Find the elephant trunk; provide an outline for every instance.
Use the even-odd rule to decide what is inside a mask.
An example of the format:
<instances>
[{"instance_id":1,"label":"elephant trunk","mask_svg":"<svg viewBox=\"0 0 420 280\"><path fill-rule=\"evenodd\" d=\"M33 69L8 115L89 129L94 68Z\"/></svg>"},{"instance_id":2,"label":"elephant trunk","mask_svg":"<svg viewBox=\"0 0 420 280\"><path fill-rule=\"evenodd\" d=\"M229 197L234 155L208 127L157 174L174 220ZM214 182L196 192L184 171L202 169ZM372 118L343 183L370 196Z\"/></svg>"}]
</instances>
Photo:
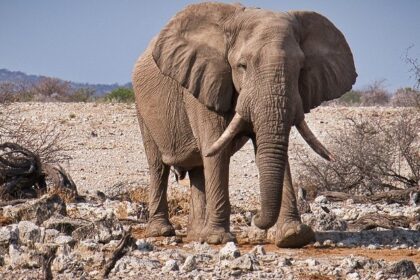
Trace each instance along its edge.
<instances>
[{"instance_id":1,"label":"elephant trunk","mask_svg":"<svg viewBox=\"0 0 420 280\"><path fill-rule=\"evenodd\" d=\"M282 194L283 179L287 161L289 135L293 119L292 115L291 102L287 92L287 84L284 78L280 74L275 82L271 79L265 83L259 83L261 86L257 89L258 102L249 102L251 115L251 120L253 124L255 134L256 158L259 174L260 195L261 209L254 218L254 222L256 226L262 229L267 229L273 226L277 221L280 210Z\"/></svg>"},{"instance_id":2,"label":"elephant trunk","mask_svg":"<svg viewBox=\"0 0 420 280\"><path fill-rule=\"evenodd\" d=\"M285 123L279 123L276 121L260 124L256 136L256 142L257 150L256 157L258 165L260 190L261 210L255 217L254 222L257 227L263 229L267 229L273 226L277 221L280 209L282 198L282 190L284 173L287 162L288 140L290 126Z\"/></svg>"}]
</instances>

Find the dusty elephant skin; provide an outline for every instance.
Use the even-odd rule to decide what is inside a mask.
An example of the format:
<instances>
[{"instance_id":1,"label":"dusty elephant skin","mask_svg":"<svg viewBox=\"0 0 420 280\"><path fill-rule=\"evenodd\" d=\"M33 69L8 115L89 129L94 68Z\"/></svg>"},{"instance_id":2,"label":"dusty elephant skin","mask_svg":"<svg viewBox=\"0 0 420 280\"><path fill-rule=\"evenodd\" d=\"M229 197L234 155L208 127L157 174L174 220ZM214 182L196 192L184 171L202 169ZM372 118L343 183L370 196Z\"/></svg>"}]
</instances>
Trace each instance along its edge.
<instances>
[{"instance_id":1,"label":"dusty elephant skin","mask_svg":"<svg viewBox=\"0 0 420 280\"><path fill-rule=\"evenodd\" d=\"M191 180L191 208L188 230L188 240L198 239L211 243L223 243L235 239L229 230L230 204L228 195L229 159L249 138L253 140L260 180L261 209L254 218L255 225L262 229L268 229L277 223L276 244L281 247L302 247L313 240L313 231L301 222L297 209L288 163L288 146L290 129L294 125L313 149L326 159L332 158L328 152L314 136L306 125L303 115L324 101L337 98L352 88L357 76L351 51L340 31L326 18L314 12L300 12L277 13L261 9L247 8L242 6L217 3L203 3L189 6L175 16L152 41L136 63L132 78L139 120L150 171L150 219L147 232L149 236L174 235L174 230L168 219L168 210L166 194L170 167L174 166L179 171L187 171Z\"/></svg>"}]
</instances>

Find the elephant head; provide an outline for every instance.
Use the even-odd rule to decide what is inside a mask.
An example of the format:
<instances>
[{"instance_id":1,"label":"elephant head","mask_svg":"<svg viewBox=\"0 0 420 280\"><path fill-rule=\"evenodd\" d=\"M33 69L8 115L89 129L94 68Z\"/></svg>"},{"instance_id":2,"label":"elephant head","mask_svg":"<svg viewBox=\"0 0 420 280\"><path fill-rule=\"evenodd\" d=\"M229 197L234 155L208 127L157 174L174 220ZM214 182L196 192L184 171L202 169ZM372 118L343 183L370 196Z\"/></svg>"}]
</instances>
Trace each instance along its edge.
<instances>
[{"instance_id":1,"label":"elephant head","mask_svg":"<svg viewBox=\"0 0 420 280\"><path fill-rule=\"evenodd\" d=\"M189 6L174 17L161 32L157 38L153 51L153 57L161 72L175 80L209 109L219 113L234 116L222 136L206 152L207 156L213 155L228 145L231 140L245 129L254 141L256 157L260 177L261 210L256 216L254 222L259 228L266 229L274 225L278 217L280 207L284 172L287 162L287 154L290 128L295 125L314 150L326 158L330 158L329 154L313 135L304 121L304 114L324 101L339 97L351 88L357 76L351 51L343 35L328 19L314 12L299 12L277 13L259 9L249 9L241 6L216 3L203 3Z\"/></svg>"}]
</instances>

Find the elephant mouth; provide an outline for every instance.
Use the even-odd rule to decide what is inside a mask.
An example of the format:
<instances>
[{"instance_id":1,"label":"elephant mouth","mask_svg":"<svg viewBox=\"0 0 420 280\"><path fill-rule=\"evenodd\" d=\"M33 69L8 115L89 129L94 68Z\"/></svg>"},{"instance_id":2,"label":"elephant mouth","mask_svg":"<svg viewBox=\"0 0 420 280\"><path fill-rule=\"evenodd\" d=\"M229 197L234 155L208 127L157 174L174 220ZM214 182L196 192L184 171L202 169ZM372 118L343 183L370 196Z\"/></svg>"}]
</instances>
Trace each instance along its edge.
<instances>
[{"instance_id":1,"label":"elephant mouth","mask_svg":"<svg viewBox=\"0 0 420 280\"><path fill-rule=\"evenodd\" d=\"M234 117L228 126L222 134L212 145L206 152L205 150L204 156L208 157L213 156L218 153L230 143L235 137L239 133L243 130L246 125L246 121L241 117L239 113L235 113ZM295 125L298 131L302 137L313 150L319 155L325 159L329 161L333 161L334 157L318 139L311 130L304 119L302 121Z\"/></svg>"}]
</instances>

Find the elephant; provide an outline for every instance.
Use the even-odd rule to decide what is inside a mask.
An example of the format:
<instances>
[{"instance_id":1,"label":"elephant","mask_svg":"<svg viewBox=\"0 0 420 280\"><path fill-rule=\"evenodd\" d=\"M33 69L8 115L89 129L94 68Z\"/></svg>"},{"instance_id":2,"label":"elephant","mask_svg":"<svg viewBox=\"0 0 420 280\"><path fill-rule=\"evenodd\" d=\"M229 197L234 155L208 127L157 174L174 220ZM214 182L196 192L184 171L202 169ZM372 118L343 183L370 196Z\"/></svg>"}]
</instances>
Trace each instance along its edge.
<instances>
[{"instance_id":1,"label":"elephant","mask_svg":"<svg viewBox=\"0 0 420 280\"><path fill-rule=\"evenodd\" d=\"M137 114L150 173L149 208L149 220L146 230L146 236L170 236L176 234L169 220L167 198L168 175L172 167L182 175L188 172L191 186L190 209L186 239L216 244L234 241L235 237L230 231L230 206L228 186L230 157L250 139L253 144L259 176L260 196L260 208L253 218L253 222L259 229L268 229L276 225L276 245L280 247L301 247L314 240L314 233L311 228L301 222L293 189L288 160L289 132L294 125L312 148L325 159L330 160L332 156L313 134L305 122L304 115L323 102L337 98L352 88L357 76L351 51L343 34L325 17L315 12L304 11L277 12L235 4L213 3L191 4L174 16L151 42L135 63L132 75L132 82L135 95Z\"/></svg>"}]
</instances>

